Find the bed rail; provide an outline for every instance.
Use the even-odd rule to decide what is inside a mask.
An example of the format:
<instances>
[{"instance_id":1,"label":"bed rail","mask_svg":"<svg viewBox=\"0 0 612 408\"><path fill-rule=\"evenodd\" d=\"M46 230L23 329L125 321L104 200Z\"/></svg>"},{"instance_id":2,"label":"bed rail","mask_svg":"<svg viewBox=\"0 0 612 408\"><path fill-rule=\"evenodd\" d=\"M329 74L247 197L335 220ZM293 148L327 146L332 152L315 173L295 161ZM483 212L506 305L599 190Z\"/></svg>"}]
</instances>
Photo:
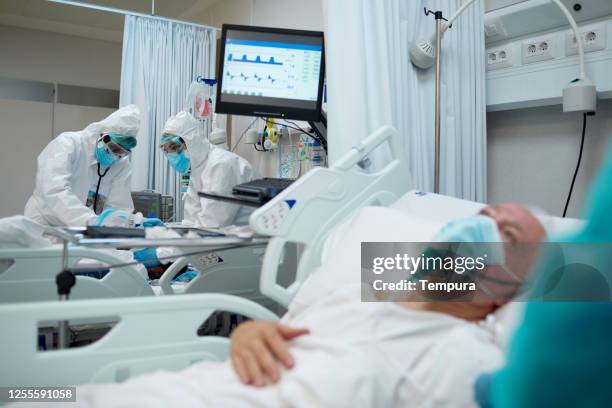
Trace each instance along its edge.
<instances>
[{"instance_id":1,"label":"bed rail","mask_svg":"<svg viewBox=\"0 0 612 408\"><path fill-rule=\"evenodd\" d=\"M62 246L54 246L46 248L0 249L0 262L4 264L0 277L0 303L42 301L54 300L58 298L55 277L62 269ZM125 266L111 269L104 278L99 279L83 276L77 276L77 282L71 293L71 299L85 299L132 296L152 296L154 293L143 277L134 267ZM73 268L78 261L84 259L93 260L108 265L125 264L126 260L105 251L80 247L70 247L68 251L68 266Z\"/></svg>"},{"instance_id":2,"label":"bed rail","mask_svg":"<svg viewBox=\"0 0 612 408\"><path fill-rule=\"evenodd\" d=\"M0 360L3 368L0 372L0 386L58 386L121 381L135 375L160 369L179 370L195 362L203 360L222 361L228 356L229 339L214 336L198 337L197 328L215 311L225 311L241 314L253 319L264 320L276 320L278 316L263 307L248 300L229 295L215 294L67 301L4 304L0 308L0 324L3 334L0 338ZM37 327L61 320L73 321L88 319L102 320L108 317L118 319L118 323L100 340L84 347L45 351L38 351Z\"/></svg>"},{"instance_id":3,"label":"bed rail","mask_svg":"<svg viewBox=\"0 0 612 408\"><path fill-rule=\"evenodd\" d=\"M298 180L268 203L255 211L250 218L250 225L256 232L271 236L263 261L260 283L261 292L286 307L296 293L302 283L321 262L321 256L325 240L332 230L343 221L355 210L361 207L371 205L389 206L413 187L410 172L405 161L400 159L400 149L397 131L388 125L376 131L350 150L331 169L316 168ZM278 284L279 269L285 246L290 243L300 244L303 248L293 283L287 286ZM375 149L388 144L391 159L381 170L368 172L368 157Z\"/></svg>"}]
</instances>

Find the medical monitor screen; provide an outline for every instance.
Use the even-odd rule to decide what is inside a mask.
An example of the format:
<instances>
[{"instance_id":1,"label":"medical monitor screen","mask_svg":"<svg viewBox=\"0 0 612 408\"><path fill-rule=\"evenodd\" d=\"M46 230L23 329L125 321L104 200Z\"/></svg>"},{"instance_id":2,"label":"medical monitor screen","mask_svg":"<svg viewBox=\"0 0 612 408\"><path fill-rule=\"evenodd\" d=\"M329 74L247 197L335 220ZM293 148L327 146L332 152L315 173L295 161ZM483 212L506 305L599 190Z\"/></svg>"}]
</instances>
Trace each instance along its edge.
<instances>
[{"instance_id":1,"label":"medical monitor screen","mask_svg":"<svg viewBox=\"0 0 612 408\"><path fill-rule=\"evenodd\" d=\"M318 120L320 116L324 70L324 51L323 32L318 32L229 25L223 25L218 74L216 112L221 113L302 120Z\"/></svg>"}]
</instances>

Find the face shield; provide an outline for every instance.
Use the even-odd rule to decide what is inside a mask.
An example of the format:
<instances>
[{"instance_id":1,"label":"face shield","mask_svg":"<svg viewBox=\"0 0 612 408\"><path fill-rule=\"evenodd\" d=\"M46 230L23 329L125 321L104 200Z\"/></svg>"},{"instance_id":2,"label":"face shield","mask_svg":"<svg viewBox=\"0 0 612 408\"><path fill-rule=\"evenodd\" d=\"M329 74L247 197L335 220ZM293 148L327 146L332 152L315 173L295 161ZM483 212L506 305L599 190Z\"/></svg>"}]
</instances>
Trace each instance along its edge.
<instances>
[{"instance_id":1,"label":"face shield","mask_svg":"<svg viewBox=\"0 0 612 408\"><path fill-rule=\"evenodd\" d=\"M117 159L121 159L128 156L131 151L123 147L117 143L112 141L111 135L103 135L98 141L98 146L106 149L108 153L110 153L116 157Z\"/></svg>"},{"instance_id":2,"label":"face shield","mask_svg":"<svg viewBox=\"0 0 612 408\"><path fill-rule=\"evenodd\" d=\"M162 136L160 143L160 147L164 152L166 154L173 154L178 153L184 150L186 150L186 146L183 139L181 137L171 134L167 133Z\"/></svg>"},{"instance_id":3,"label":"face shield","mask_svg":"<svg viewBox=\"0 0 612 408\"><path fill-rule=\"evenodd\" d=\"M102 167L109 167L117 161L129 155L130 151L117 144L112 141L111 137L107 134L108 135L101 135L101 138L97 141L95 150L94 154L95 158Z\"/></svg>"},{"instance_id":4,"label":"face shield","mask_svg":"<svg viewBox=\"0 0 612 408\"><path fill-rule=\"evenodd\" d=\"M171 167L172 167L178 172L182 174L186 173L190 167L190 158L184 142L182 138L178 136L170 134L164 134L161 139L160 145Z\"/></svg>"}]
</instances>

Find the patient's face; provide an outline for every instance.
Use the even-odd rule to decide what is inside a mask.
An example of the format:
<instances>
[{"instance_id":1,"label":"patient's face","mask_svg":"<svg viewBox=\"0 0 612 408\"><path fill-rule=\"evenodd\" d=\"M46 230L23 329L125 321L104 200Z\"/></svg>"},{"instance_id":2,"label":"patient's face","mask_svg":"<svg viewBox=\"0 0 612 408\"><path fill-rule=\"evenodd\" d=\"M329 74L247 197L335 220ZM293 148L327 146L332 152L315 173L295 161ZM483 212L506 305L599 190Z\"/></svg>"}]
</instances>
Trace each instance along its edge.
<instances>
[{"instance_id":1,"label":"patient's face","mask_svg":"<svg viewBox=\"0 0 612 408\"><path fill-rule=\"evenodd\" d=\"M506 303L514 296L520 287L518 284L524 280L532 266L538 254L539 245L544 239L546 234L544 228L537 218L527 209L517 204L494 204L486 207L480 211L481 215L491 217L496 223L503 241L506 261L505 269L497 266L489 266L486 271L487 277L502 281L515 282L516 285L504 285L493 283L487 283L487 288L495 293L494 306L498 307Z\"/></svg>"},{"instance_id":2,"label":"patient's face","mask_svg":"<svg viewBox=\"0 0 612 408\"><path fill-rule=\"evenodd\" d=\"M427 306L435 305L434 309L471 321L477 321L481 320L501 306L507 303L516 295L533 264L537 256L539 245L545 237L545 232L544 228L537 218L527 209L517 204L494 204L486 207L479 212L480 215L488 216L494 220L500 233L504 248L505 266L489 265L484 271L485 277L490 279L482 279L477 283L482 287L469 302L433 302ZM511 284L499 284L504 281ZM486 285L487 291L482 289ZM415 307L413 303L410 307Z\"/></svg>"},{"instance_id":3,"label":"patient's face","mask_svg":"<svg viewBox=\"0 0 612 408\"><path fill-rule=\"evenodd\" d=\"M537 218L527 209L517 204L508 203L506 204L492 204L482 209L479 213L495 220L503 240L508 243L539 243L545 238L545 232L544 228Z\"/></svg>"}]
</instances>

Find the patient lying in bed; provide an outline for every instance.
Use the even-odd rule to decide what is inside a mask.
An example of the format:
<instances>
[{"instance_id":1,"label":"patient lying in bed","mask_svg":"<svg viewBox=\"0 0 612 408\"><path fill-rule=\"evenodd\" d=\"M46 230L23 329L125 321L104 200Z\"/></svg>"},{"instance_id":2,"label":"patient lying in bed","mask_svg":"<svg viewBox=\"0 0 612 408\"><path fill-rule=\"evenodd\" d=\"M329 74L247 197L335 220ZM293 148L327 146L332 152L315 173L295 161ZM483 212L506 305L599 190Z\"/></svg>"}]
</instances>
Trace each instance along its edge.
<instances>
[{"instance_id":1,"label":"patient lying in bed","mask_svg":"<svg viewBox=\"0 0 612 408\"><path fill-rule=\"evenodd\" d=\"M280 323L248 322L238 327L231 338L231 360L223 363L201 362L177 373L161 372L132 379L124 383L81 387L77 391L77 402L70 407L155 407L250 406L263 407L286 406L385 406L418 407L441 406L463 407L474 405L472 392L474 380L480 373L493 370L502 363L503 353L493 330L484 323L485 318L504 303L478 294L470 303L409 302L361 303L360 262L360 245L361 241L414 242L430 241L442 225L414 218L393 209L365 208L343 226L343 239L335 244L321 266L304 284ZM541 224L526 210L514 204L485 207L482 213L495 221L505 242L540 242L545 235Z\"/></svg>"}]
</instances>

